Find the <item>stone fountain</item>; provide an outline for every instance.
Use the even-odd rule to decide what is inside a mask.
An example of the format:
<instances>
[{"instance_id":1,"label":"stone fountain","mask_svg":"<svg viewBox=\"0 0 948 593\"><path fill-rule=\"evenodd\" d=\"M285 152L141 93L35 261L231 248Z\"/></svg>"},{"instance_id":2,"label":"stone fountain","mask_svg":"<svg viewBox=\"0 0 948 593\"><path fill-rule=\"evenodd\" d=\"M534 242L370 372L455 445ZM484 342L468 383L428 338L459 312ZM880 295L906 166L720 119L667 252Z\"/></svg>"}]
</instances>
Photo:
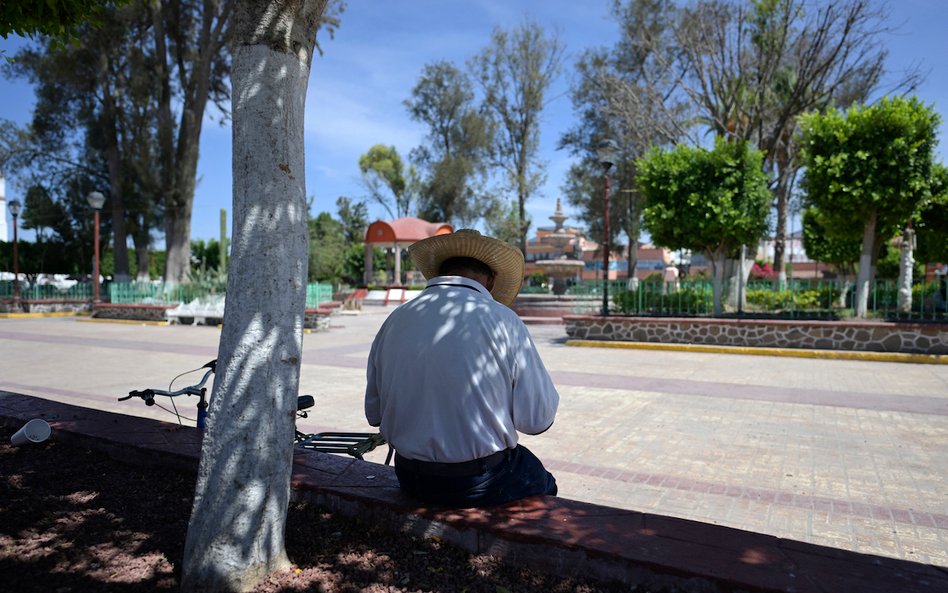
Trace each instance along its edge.
<instances>
[{"instance_id":1,"label":"stone fountain","mask_svg":"<svg viewBox=\"0 0 948 593\"><path fill-rule=\"evenodd\" d=\"M568 257L565 253L557 259L545 260L539 260L535 262L544 275L553 279L553 295L563 295L567 289L566 279L575 278L585 267L584 261ZM564 231L563 223L568 217L563 214L560 199L557 199L556 210L553 216L548 217L555 223L554 231L541 239L542 242L562 251L574 240L578 241L578 236Z\"/></svg>"}]
</instances>

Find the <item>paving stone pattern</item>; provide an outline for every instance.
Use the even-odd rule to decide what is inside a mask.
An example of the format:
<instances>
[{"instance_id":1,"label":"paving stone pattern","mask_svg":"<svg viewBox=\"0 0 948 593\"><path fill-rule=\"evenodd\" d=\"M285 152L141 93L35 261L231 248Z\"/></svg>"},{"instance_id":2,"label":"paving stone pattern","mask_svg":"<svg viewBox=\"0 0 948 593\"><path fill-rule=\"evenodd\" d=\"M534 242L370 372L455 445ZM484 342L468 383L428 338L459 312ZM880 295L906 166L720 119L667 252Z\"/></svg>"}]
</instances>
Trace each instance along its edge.
<instances>
[{"instance_id":1,"label":"paving stone pattern","mask_svg":"<svg viewBox=\"0 0 948 593\"><path fill-rule=\"evenodd\" d=\"M562 396L557 421L547 433L522 439L557 476L561 497L747 530L788 539L948 568L948 371L948 365L920 365L861 361L760 357L704 353L567 347L563 326L531 326L531 333ZM216 358L219 329L201 326L149 326L79 323L71 319L0 319L0 389L96 408L168 420L166 412L115 399L133 389L167 385L171 377ZM309 418L299 422L302 430L362 430L367 428L362 411L366 359L375 332L391 308L367 305L360 313L332 315L328 331L305 335L300 393L314 394L317 404ZM178 408L192 412L194 403L184 401Z\"/></svg>"}]
</instances>

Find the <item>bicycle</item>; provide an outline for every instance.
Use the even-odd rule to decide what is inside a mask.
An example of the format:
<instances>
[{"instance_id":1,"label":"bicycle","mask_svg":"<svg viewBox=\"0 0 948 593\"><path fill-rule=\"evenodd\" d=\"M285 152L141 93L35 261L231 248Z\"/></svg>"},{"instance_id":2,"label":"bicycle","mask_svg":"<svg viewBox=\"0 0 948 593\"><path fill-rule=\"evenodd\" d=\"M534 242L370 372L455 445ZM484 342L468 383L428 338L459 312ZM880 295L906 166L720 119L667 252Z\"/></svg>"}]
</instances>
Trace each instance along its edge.
<instances>
[{"instance_id":1,"label":"bicycle","mask_svg":"<svg viewBox=\"0 0 948 593\"><path fill-rule=\"evenodd\" d=\"M179 424L184 425L183 420L194 421L198 430L205 430L207 423L208 407L206 383L216 371L216 360L212 360L199 368L184 372L173 378L168 390L150 388L130 391L127 396L118 398L118 401L124 401L137 397L142 399L146 406L156 406L177 417ZM296 428L294 438L295 445L304 449L334 454L346 454L360 460L364 460L364 455L387 443L380 433L326 431L317 433L304 433ZM174 398L183 395L198 397L196 418L192 419L182 415L174 402ZM184 375L202 370L207 369L199 382L176 390L170 390L175 381ZM315 406L315 398L311 395L302 395L297 397L297 418L308 418L306 410ZM169 410L156 401L156 396L168 397L174 410ZM385 461L385 465L390 465L394 452L393 448L389 445Z\"/></svg>"}]
</instances>

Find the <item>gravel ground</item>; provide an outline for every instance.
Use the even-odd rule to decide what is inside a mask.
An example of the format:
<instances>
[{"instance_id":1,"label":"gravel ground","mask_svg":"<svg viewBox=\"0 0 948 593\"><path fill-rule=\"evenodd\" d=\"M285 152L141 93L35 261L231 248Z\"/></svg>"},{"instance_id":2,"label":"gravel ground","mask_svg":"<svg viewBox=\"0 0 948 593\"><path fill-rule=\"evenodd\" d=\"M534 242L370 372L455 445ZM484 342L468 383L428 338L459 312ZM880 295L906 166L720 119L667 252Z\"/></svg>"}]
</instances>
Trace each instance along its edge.
<instances>
[{"instance_id":1,"label":"gravel ground","mask_svg":"<svg viewBox=\"0 0 948 593\"><path fill-rule=\"evenodd\" d=\"M116 592L127 593L178 590L180 564L194 487L194 476L164 469L134 467L111 460L106 455L53 441L14 448L8 444L12 431L0 428L0 589L22 593ZM510 566L493 557L472 554L433 538L424 539L385 531L305 505L295 505L289 510L287 549L295 568L273 575L256 590L260 592L390 593L426 591L452 593L579 593L633 591L642 592L649 588L552 577L543 573Z\"/></svg>"}]
</instances>

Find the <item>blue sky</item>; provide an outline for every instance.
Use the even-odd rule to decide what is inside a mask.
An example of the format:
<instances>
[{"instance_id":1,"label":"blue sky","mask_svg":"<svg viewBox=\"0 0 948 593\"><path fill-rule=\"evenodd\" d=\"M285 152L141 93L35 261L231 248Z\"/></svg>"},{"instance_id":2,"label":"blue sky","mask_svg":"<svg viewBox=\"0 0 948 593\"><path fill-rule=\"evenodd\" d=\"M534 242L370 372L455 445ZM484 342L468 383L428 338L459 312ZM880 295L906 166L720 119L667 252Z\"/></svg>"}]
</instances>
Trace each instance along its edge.
<instances>
[{"instance_id":1,"label":"blue sky","mask_svg":"<svg viewBox=\"0 0 948 593\"><path fill-rule=\"evenodd\" d=\"M342 194L359 200L366 193L359 180L358 157L376 143L394 145L404 157L423 140L425 128L410 120L403 105L426 63L444 59L460 65L487 44L494 26L512 28L528 17L557 33L566 46L564 73L551 94L551 101L542 116L541 157L547 164L547 182L527 204L535 225L547 225L572 158L564 151L555 150L560 137L575 122L567 90L574 78L573 64L585 48L614 45L619 33L609 14L611 0L484 0L453 1L435 0L350 0L334 40L320 38L325 54L314 59L307 100L306 133L306 178L308 195L314 196L314 214L324 210L335 214L335 200ZM918 91L918 96L948 119L948 0L895 0L889 4L896 33L885 38L890 51L889 69L895 75L918 63L929 75ZM192 239L218 237L221 207L231 213L231 129L207 120L203 131L199 175L192 220ZM25 82L0 79L0 117L24 124L30 120L34 92ZM938 159L948 163L948 122L941 123ZM23 197L14 171L7 171L7 199ZM11 56L25 42L14 38L0 41L0 50ZM369 203L371 219L386 217L383 209ZM157 240L156 247L163 248L163 240Z\"/></svg>"}]
</instances>

